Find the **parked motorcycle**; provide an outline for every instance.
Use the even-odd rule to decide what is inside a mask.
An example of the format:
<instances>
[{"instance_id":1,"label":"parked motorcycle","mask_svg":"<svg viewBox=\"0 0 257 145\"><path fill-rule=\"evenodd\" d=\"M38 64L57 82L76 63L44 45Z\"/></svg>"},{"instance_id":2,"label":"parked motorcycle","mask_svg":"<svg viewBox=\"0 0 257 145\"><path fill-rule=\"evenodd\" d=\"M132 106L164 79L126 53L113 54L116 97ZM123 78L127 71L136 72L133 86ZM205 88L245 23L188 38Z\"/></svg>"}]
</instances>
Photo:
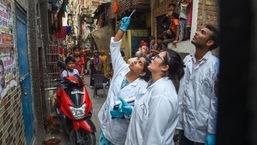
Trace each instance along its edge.
<instances>
[{"instance_id":1,"label":"parked motorcycle","mask_svg":"<svg viewBox=\"0 0 257 145\"><path fill-rule=\"evenodd\" d=\"M96 129L94 124L91 120L92 112L92 102L89 96L86 88L82 79L77 75L72 76L67 76L63 78L59 85L57 89L55 109L58 117L60 120L64 129L67 133L69 135L69 139L70 145L96 145L96 139L95 135ZM61 61L56 64L64 70L62 71L66 71L66 66Z\"/></svg>"}]
</instances>

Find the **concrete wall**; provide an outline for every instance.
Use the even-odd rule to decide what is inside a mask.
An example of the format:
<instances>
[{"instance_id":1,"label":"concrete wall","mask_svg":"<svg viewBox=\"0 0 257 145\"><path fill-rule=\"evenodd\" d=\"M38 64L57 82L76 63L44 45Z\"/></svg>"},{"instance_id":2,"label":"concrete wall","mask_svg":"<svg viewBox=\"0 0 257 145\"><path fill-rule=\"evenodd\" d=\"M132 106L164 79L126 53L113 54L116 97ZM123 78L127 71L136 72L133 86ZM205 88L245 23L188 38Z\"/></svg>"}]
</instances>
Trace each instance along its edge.
<instances>
[{"instance_id":1,"label":"concrete wall","mask_svg":"<svg viewBox=\"0 0 257 145\"><path fill-rule=\"evenodd\" d=\"M28 11L29 11L28 16L28 24L29 48L28 46L29 52L29 57L31 78L32 88L31 88L33 100L33 107L32 105L33 110L35 135L35 142L33 143L37 144L43 140L45 135L44 128L44 119L46 115L46 99L44 93L44 73L45 69L44 52L45 45L44 44L44 38L42 33L48 23L44 17L48 17L45 13L41 16L42 10L44 13L47 8L47 3L45 2L41 2L38 0L33 1L29 0L28 3L29 4Z\"/></svg>"}]
</instances>

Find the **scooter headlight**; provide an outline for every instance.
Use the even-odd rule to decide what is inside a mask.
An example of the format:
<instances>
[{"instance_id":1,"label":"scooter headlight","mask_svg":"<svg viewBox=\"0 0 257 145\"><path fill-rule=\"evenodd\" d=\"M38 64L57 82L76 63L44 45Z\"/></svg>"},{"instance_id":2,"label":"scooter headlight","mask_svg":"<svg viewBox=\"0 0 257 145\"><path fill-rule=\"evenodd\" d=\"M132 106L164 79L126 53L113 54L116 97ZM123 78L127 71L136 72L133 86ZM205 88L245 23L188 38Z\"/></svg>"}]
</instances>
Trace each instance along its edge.
<instances>
[{"instance_id":1,"label":"scooter headlight","mask_svg":"<svg viewBox=\"0 0 257 145\"><path fill-rule=\"evenodd\" d=\"M70 109L73 115L76 120L83 119L85 113L86 105L87 104L83 104L82 106L78 108L71 106L70 105Z\"/></svg>"}]
</instances>

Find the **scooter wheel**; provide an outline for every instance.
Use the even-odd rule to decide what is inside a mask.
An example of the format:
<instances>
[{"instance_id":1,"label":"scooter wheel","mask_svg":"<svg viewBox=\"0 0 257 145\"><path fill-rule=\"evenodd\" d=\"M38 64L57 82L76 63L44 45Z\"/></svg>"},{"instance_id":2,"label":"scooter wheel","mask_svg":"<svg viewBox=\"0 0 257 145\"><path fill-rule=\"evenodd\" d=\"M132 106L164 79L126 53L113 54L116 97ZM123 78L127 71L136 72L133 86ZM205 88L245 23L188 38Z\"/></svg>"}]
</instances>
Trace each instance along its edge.
<instances>
[{"instance_id":1,"label":"scooter wheel","mask_svg":"<svg viewBox=\"0 0 257 145\"><path fill-rule=\"evenodd\" d=\"M84 130L80 128L77 132L73 129L70 134L70 145L96 145L96 138L95 133L91 133Z\"/></svg>"}]
</instances>

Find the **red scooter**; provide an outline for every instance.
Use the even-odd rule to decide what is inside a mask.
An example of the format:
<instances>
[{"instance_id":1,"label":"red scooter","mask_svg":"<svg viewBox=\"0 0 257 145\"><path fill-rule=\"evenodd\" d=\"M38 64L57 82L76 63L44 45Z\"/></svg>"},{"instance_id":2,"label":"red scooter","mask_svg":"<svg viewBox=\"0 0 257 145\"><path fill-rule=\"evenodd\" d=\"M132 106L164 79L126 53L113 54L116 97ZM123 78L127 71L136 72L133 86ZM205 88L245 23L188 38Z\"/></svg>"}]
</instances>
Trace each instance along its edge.
<instances>
[{"instance_id":1,"label":"red scooter","mask_svg":"<svg viewBox=\"0 0 257 145\"><path fill-rule=\"evenodd\" d=\"M57 115L61 122L63 127L66 131L69 136L70 145L96 145L96 139L95 135L96 129L94 124L91 120L92 112L92 102L89 96L86 88L82 79L77 75L72 76L68 76L64 77L60 83L57 89L56 101L55 108ZM62 62L58 62L57 65L66 71L65 64L62 64Z\"/></svg>"}]
</instances>

